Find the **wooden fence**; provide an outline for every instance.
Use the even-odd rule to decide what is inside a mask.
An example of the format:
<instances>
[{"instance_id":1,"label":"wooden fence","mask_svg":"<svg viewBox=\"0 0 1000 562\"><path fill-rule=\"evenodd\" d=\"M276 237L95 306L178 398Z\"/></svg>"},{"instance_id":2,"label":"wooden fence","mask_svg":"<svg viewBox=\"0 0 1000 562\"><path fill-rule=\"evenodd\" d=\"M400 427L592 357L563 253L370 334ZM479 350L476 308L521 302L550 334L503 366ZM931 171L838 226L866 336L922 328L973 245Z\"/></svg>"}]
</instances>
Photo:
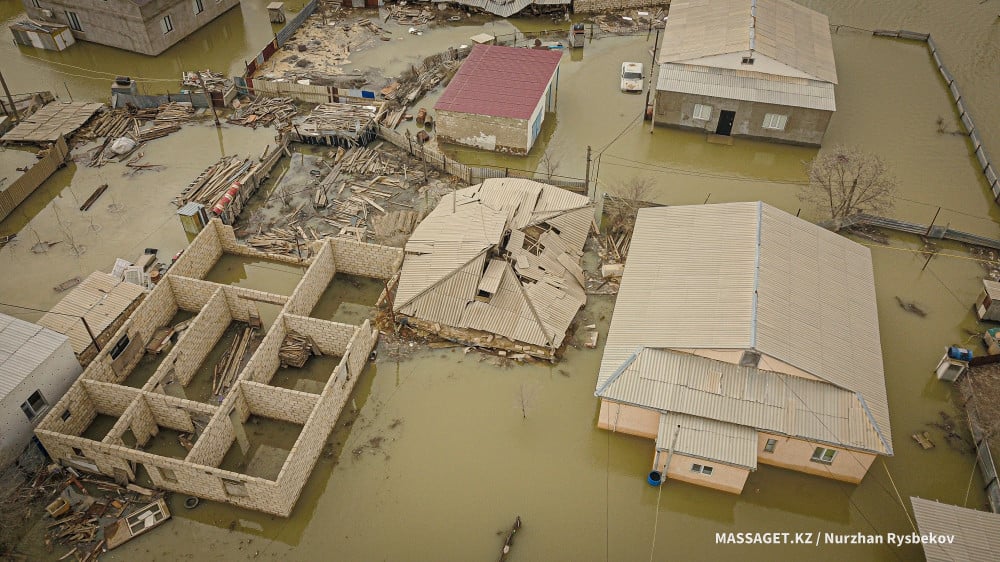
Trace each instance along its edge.
<instances>
[{"instance_id":1,"label":"wooden fence","mask_svg":"<svg viewBox=\"0 0 1000 562\"><path fill-rule=\"evenodd\" d=\"M0 220L4 219L22 202L40 186L58 169L63 166L69 153L69 149L64 138L60 136L47 155L37 162L27 171L4 189L0 190Z\"/></svg>"}]
</instances>

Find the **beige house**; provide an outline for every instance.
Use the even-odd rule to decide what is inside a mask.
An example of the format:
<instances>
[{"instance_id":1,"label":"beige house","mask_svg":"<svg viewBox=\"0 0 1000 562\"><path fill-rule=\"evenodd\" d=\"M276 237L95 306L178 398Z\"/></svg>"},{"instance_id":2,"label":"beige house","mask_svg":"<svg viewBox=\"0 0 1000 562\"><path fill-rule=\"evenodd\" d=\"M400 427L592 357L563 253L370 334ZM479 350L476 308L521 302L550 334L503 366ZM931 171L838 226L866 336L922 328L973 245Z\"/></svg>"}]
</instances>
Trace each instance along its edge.
<instances>
[{"instance_id":1,"label":"beige house","mask_svg":"<svg viewBox=\"0 0 1000 562\"><path fill-rule=\"evenodd\" d=\"M990 562L996 560L1000 551L1000 514L981 511L914 497L910 497L913 511L920 534L930 536L938 539L942 537L954 537L953 541L941 541L923 543L924 554L928 562L951 562L959 560L969 562Z\"/></svg>"},{"instance_id":2,"label":"beige house","mask_svg":"<svg viewBox=\"0 0 1000 562\"><path fill-rule=\"evenodd\" d=\"M98 43L147 55L157 55L238 4L239 0L23 0L27 14L38 23L56 23L68 25L76 39Z\"/></svg>"},{"instance_id":3,"label":"beige house","mask_svg":"<svg viewBox=\"0 0 1000 562\"><path fill-rule=\"evenodd\" d=\"M751 472L766 464L854 483L860 482L877 455L892 455L889 414L884 379L870 250L858 244L761 202L640 209L594 393L601 399L598 428L655 439L654 469L671 478L740 494Z\"/></svg>"},{"instance_id":4,"label":"beige house","mask_svg":"<svg viewBox=\"0 0 1000 562\"><path fill-rule=\"evenodd\" d=\"M583 271L579 263L594 215L588 197L526 179L488 179L483 183L446 195L434 210L418 225L407 243L393 307L399 321L468 345L494 348L546 358L554 358L578 309L586 303Z\"/></svg>"},{"instance_id":5,"label":"beige house","mask_svg":"<svg viewBox=\"0 0 1000 562\"><path fill-rule=\"evenodd\" d=\"M815 146L820 146L836 106L834 92L837 77L828 18L790 0L688 0L672 2L658 59L659 71L654 102L654 123L697 130L724 137L739 136Z\"/></svg>"}]
</instances>

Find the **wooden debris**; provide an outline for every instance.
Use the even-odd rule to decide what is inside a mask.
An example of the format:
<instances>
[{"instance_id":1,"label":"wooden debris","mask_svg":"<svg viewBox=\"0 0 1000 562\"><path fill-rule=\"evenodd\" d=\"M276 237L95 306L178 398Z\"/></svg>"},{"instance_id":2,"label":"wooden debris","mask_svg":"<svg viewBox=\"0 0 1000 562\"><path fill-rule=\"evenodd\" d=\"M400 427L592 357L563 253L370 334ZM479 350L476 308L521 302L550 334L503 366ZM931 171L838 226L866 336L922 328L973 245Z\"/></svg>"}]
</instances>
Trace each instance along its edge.
<instances>
[{"instance_id":1,"label":"wooden debris","mask_svg":"<svg viewBox=\"0 0 1000 562\"><path fill-rule=\"evenodd\" d=\"M146 347L146 352L154 355L160 353L168 346L175 331L173 327L169 326L157 328Z\"/></svg>"},{"instance_id":2,"label":"wooden debris","mask_svg":"<svg viewBox=\"0 0 1000 562\"><path fill-rule=\"evenodd\" d=\"M222 395L233 385L255 334L256 329L248 326L233 340L233 344L216 366L213 378L213 395Z\"/></svg>"},{"instance_id":3,"label":"wooden debris","mask_svg":"<svg viewBox=\"0 0 1000 562\"><path fill-rule=\"evenodd\" d=\"M499 562L506 560L510 552L515 534L521 529L521 520L519 516L517 516L513 525L507 535L501 550L501 553L499 557Z\"/></svg>"},{"instance_id":4,"label":"wooden debris","mask_svg":"<svg viewBox=\"0 0 1000 562\"><path fill-rule=\"evenodd\" d=\"M303 367L311 355L321 355L321 354L310 336L303 335L290 331L286 336L279 349L279 358L282 365L298 368Z\"/></svg>"},{"instance_id":5,"label":"wooden debris","mask_svg":"<svg viewBox=\"0 0 1000 562\"><path fill-rule=\"evenodd\" d=\"M55 292L62 292L77 285L81 283L82 279L78 276L69 279L57 285L53 288Z\"/></svg>"},{"instance_id":6,"label":"wooden debris","mask_svg":"<svg viewBox=\"0 0 1000 562\"><path fill-rule=\"evenodd\" d=\"M267 126L276 120L280 122L289 122L292 117L297 114L292 98L286 97L271 98L259 97L257 99L237 109L227 120L230 123L256 128L257 125Z\"/></svg>"},{"instance_id":7,"label":"wooden debris","mask_svg":"<svg viewBox=\"0 0 1000 562\"><path fill-rule=\"evenodd\" d=\"M935 445L930 439L930 433L926 432L912 434L912 438L925 450L933 448Z\"/></svg>"},{"instance_id":8,"label":"wooden debris","mask_svg":"<svg viewBox=\"0 0 1000 562\"><path fill-rule=\"evenodd\" d=\"M79 210L82 211L87 211L96 201L108 188L108 184L103 184L95 190L81 206Z\"/></svg>"}]
</instances>

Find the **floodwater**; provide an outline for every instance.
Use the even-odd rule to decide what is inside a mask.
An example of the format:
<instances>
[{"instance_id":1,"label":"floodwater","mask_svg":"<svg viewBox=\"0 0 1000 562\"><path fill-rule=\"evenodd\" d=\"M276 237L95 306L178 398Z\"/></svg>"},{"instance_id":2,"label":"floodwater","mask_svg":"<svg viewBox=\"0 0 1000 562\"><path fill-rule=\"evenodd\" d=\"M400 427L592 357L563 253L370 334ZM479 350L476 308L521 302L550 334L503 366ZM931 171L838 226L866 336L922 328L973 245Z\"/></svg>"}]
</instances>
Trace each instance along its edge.
<instances>
[{"instance_id":1,"label":"floodwater","mask_svg":"<svg viewBox=\"0 0 1000 562\"><path fill-rule=\"evenodd\" d=\"M221 362L224 356L232 347L233 343L238 336L242 334L247 325L241 322L233 321L226 329L202 362L186 386L182 386L177 382L170 383L164 386L166 393L173 396L198 402L209 402L215 404L221 402L221 396L213 395L214 374L216 366ZM263 337L262 331L256 330L243 358L240 371L249 359L260 344Z\"/></svg>"},{"instance_id":2,"label":"floodwater","mask_svg":"<svg viewBox=\"0 0 1000 562\"><path fill-rule=\"evenodd\" d=\"M338 272L321 296L310 314L311 317L349 324L360 324L368 317L384 288L383 281L376 279L340 273Z\"/></svg>"},{"instance_id":3,"label":"floodwater","mask_svg":"<svg viewBox=\"0 0 1000 562\"><path fill-rule=\"evenodd\" d=\"M342 358L338 356L325 355L310 357L305 365L301 368L289 367L278 367L268 384L272 386L316 394L320 394Z\"/></svg>"},{"instance_id":4,"label":"floodwater","mask_svg":"<svg viewBox=\"0 0 1000 562\"><path fill-rule=\"evenodd\" d=\"M384 357L367 369L329 440L291 518L281 519L203 501L195 511L181 508L182 497L172 497L173 522L106 555L109 560L204 558L208 549L226 552L227 559L306 559L334 555L339 559L480 559L498 556L504 533L518 514L524 520L511 559L616 560L738 558L752 560L798 558L876 560L920 558L919 547L845 546L822 548L794 546L728 547L715 545L714 533L728 531L905 533L912 531L907 498L914 495L981 509L985 502L972 455L952 449L933 423L954 412L952 386L935 381L932 370L948 344L976 345L969 333L983 330L970 311L983 271L960 247L946 242L927 266L912 237L891 237L889 247L872 245L887 388L892 415L895 456L876 462L863 482L856 486L764 466L752 475L740 497L671 481L656 491L643 483L653 455L653 441L595 430L597 402L592 393L613 304L612 297L592 297L578 324L598 323L601 337L597 350L570 348L562 362L501 368L479 354L455 349L420 351L398 363ZM586 145L593 147L599 184L611 192L635 175L651 177L652 197L661 203L686 204L761 199L794 213L801 207L795 193L816 150L740 140L730 147L706 144L703 135L658 128L651 134L639 117L645 97L618 93L617 72L622 60L649 61L651 44L641 37L604 39L587 45L580 63L568 56L562 65L557 115L549 117L540 147L524 159L509 159L463 149L448 150L462 161L535 169L545 147L560 157L559 175L583 177ZM900 197L891 216L927 224L940 205L938 224L999 238L998 215L963 137L937 133L938 116L951 128L959 127L949 98L922 43L873 38L843 29L833 37L839 73L838 108L825 143L858 145L887 159L899 179ZM832 23L931 32L959 84L987 146L1000 152L1000 105L993 103L1000 64L997 2L816 2L803 2L829 13ZM34 256L20 243L17 253L0 249L0 264L18 267L18 281L0 275L0 296L20 295L44 308L52 305L53 270L36 273L27 265ZM61 171L27 208L35 213L63 191L72 169ZM431 53L401 55L393 42L385 58L398 68ZM211 155L171 186L165 202L218 155ZM908 436L926 430L938 446L924 452ZM904 312L894 297L918 303L928 314L923 318ZM11 72L28 81L27 61L16 56ZM183 239L178 222L174 224L163 248ZM136 253L157 238L146 232L144 242L121 246ZM103 257L78 269L107 268L114 258ZM352 62L360 67L379 55L362 51ZM44 559L40 545L31 543L21 549ZM163 207L138 224L158 224ZM56 245L60 263L77 261ZM803 217L817 218L813 209L804 208ZM256 0L240 9L260 8Z\"/></svg>"},{"instance_id":5,"label":"floodwater","mask_svg":"<svg viewBox=\"0 0 1000 562\"><path fill-rule=\"evenodd\" d=\"M263 291L286 296L292 293L308 267L292 265L281 262L228 254L223 254L213 267L204 278L207 281L255 290Z\"/></svg>"},{"instance_id":6,"label":"floodwater","mask_svg":"<svg viewBox=\"0 0 1000 562\"><path fill-rule=\"evenodd\" d=\"M246 449L242 448L239 439L234 440L218 468L257 477L272 480L276 479L281 469L302 429L301 425L251 415L243 425L242 430L248 441Z\"/></svg>"}]
</instances>

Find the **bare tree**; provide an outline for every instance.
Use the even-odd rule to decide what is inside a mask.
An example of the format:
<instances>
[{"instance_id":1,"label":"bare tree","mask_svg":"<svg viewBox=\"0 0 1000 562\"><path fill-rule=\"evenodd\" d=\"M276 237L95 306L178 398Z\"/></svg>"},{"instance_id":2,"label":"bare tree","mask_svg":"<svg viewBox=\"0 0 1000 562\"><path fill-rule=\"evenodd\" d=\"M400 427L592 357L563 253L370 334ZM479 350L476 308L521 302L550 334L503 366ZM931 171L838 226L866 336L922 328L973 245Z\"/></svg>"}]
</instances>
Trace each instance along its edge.
<instances>
[{"instance_id":1,"label":"bare tree","mask_svg":"<svg viewBox=\"0 0 1000 562\"><path fill-rule=\"evenodd\" d=\"M608 227L608 235L615 237L630 234L634 226L638 210L646 205L645 201L648 200L655 182L652 177L635 175L617 184L614 195L609 193L609 203L605 209Z\"/></svg>"},{"instance_id":2,"label":"bare tree","mask_svg":"<svg viewBox=\"0 0 1000 562\"><path fill-rule=\"evenodd\" d=\"M552 151L551 147L547 147L540 158L539 165L547 180L551 181L560 167L561 157L556 153Z\"/></svg>"},{"instance_id":3,"label":"bare tree","mask_svg":"<svg viewBox=\"0 0 1000 562\"><path fill-rule=\"evenodd\" d=\"M838 230L845 219L859 213L881 214L889 210L894 206L896 191L896 180L883 160L878 156L853 147L838 146L831 150L823 152L808 164L809 183L801 188L799 195L800 200L814 204L828 215Z\"/></svg>"}]
</instances>

